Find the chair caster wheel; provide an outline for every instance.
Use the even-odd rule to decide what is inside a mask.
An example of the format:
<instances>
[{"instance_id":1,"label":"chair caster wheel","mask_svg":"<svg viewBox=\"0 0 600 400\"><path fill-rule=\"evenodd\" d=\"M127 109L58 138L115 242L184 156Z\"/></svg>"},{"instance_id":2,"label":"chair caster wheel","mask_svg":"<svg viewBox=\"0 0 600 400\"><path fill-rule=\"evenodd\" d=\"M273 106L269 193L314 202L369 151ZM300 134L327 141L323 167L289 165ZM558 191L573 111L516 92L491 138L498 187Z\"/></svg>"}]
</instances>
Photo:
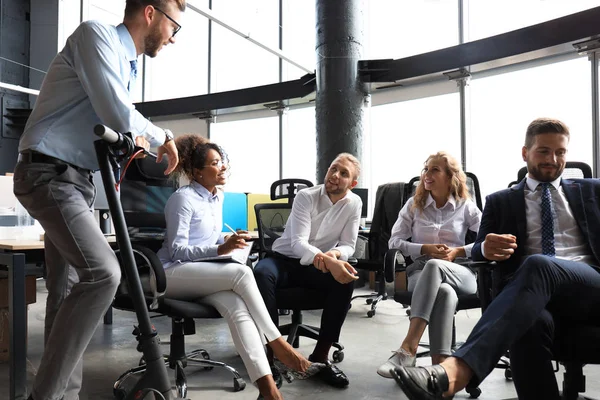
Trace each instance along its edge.
<instances>
[{"instance_id":1,"label":"chair caster wheel","mask_svg":"<svg viewBox=\"0 0 600 400\"><path fill-rule=\"evenodd\" d=\"M411 315L411 310L409 309L406 310L406 315L409 316Z\"/></svg>"},{"instance_id":2,"label":"chair caster wheel","mask_svg":"<svg viewBox=\"0 0 600 400\"><path fill-rule=\"evenodd\" d=\"M339 350L337 350L333 352L333 357L332 355L333 361L333 362L338 363L343 361L344 357L344 352Z\"/></svg>"},{"instance_id":3,"label":"chair caster wheel","mask_svg":"<svg viewBox=\"0 0 600 400\"><path fill-rule=\"evenodd\" d=\"M372 304L373 300L374 299L366 299L366 304L368 305Z\"/></svg>"},{"instance_id":4,"label":"chair caster wheel","mask_svg":"<svg viewBox=\"0 0 600 400\"><path fill-rule=\"evenodd\" d=\"M370 318L372 318L376 313L376 311L374 310L369 310L367 313L367 317Z\"/></svg>"},{"instance_id":5,"label":"chair caster wheel","mask_svg":"<svg viewBox=\"0 0 600 400\"><path fill-rule=\"evenodd\" d=\"M241 378L234 378L234 391L237 392L243 390L246 386L246 385L245 381Z\"/></svg>"},{"instance_id":6,"label":"chair caster wheel","mask_svg":"<svg viewBox=\"0 0 600 400\"><path fill-rule=\"evenodd\" d=\"M504 375L506 380L512 380L512 372L510 368L506 368L505 371Z\"/></svg>"},{"instance_id":7,"label":"chair caster wheel","mask_svg":"<svg viewBox=\"0 0 600 400\"><path fill-rule=\"evenodd\" d=\"M467 388L466 390L467 392L470 396L470 398L478 398L481 394L482 392L480 388L478 387L474 388Z\"/></svg>"},{"instance_id":8,"label":"chair caster wheel","mask_svg":"<svg viewBox=\"0 0 600 400\"><path fill-rule=\"evenodd\" d=\"M201 356L206 360L210 360L210 356L208 352L206 351L201 351ZM212 366L208 366L204 367L204 370L212 370L215 368Z\"/></svg>"}]
</instances>

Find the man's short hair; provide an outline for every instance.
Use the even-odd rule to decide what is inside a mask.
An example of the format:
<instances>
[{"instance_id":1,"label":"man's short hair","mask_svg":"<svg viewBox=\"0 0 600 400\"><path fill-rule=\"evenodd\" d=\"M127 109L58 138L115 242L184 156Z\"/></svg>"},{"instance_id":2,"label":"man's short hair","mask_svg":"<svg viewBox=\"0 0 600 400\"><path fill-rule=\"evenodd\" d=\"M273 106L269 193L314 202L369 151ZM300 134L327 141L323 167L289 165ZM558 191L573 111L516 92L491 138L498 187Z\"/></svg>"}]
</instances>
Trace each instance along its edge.
<instances>
[{"instance_id":1,"label":"man's short hair","mask_svg":"<svg viewBox=\"0 0 600 400\"><path fill-rule=\"evenodd\" d=\"M532 147L535 140L535 135L553 133L558 134L565 134L570 141L570 133L568 127L563 122L556 119L546 118L537 118L529 124L526 132L525 145L528 149Z\"/></svg>"},{"instance_id":2,"label":"man's short hair","mask_svg":"<svg viewBox=\"0 0 600 400\"><path fill-rule=\"evenodd\" d=\"M149 5L165 10L169 3L175 3L181 12L185 11L186 5L186 0L126 0L125 17L132 17L135 13Z\"/></svg>"},{"instance_id":3,"label":"man's short hair","mask_svg":"<svg viewBox=\"0 0 600 400\"><path fill-rule=\"evenodd\" d=\"M353 155L349 153L344 152L337 155L334 161L339 159L343 159L349 161L354 166L355 170L355 175L352 179L357 180L360 175L361 169L360 163L358 159Z\"/></svg>"}]
</instances>

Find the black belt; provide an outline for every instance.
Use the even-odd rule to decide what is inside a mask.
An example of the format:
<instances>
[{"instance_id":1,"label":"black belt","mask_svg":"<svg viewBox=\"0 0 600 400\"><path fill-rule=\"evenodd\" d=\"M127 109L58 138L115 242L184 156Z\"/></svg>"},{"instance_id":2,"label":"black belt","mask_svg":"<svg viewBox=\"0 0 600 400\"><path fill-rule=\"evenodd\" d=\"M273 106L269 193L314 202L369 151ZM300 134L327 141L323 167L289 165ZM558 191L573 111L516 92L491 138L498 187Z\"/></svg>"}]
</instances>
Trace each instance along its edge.
<instances>
[{"instance_id":1,"label":"black belt","mask_svg":"<svg viewBox=\"0 0 600 400\"><path fill-rule=\"evenodd\" d=\"M87 173L92 172L88 169L82 168L66 162L57 158L41 153L35 151L29 150L25 150L20 153L18 161L26 163L42 163L58 165L66 165L70 166L76 170L80 172L85 172Z\"/></svg>"}]
</instances>

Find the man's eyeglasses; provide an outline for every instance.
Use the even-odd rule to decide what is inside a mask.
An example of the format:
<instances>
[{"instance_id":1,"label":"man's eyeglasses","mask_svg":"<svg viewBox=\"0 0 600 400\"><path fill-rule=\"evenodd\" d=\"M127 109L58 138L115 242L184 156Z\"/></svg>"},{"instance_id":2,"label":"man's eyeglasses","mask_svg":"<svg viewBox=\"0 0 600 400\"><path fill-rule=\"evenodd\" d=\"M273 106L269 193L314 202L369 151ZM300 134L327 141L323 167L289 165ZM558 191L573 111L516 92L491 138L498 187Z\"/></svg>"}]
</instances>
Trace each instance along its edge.
<instances>
[{"instance_id":1,"label":"man's eyeglasses","mask_svg":"<svg viewBox=\"0 0 600 400\"><path fill-rule=\"evenodd\" d=\"M224 165L227 169L229 166L227 162L228 161L219 160L215 160L215 161L208 165L204 165L203 167L215 167L220 170L221 169L222 169Z\"/></svg>"},{"instance_id":2,"label":"man's eyeglasses","mask_svg":"<svg viewBox=\"0 0 600 400\"><path fill-rule=\"evenodd\" d=\"M154 9L155 9L161 13L168 19L176 25L176 26L173 31L172 37L173 37L181 30L182 26L172 18L165 12L159 8L158 7L154 7Z\"/></svg>"}]
</instances>

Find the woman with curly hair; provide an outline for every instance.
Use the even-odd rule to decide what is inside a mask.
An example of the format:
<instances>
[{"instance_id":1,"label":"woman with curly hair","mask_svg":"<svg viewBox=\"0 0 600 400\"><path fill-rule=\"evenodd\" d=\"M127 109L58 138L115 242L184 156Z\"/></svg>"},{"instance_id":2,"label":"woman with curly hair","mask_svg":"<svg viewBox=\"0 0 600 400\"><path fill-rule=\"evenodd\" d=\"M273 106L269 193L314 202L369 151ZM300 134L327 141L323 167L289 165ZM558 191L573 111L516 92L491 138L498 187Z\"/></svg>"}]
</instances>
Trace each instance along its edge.
<instances>
[{"instance_id":1,"label":"woman with curly hair","mask_svg":"<svg viewBox=\"0 0 600 400\"><path fill-rule=\"evenodd\" d=\"M418 343L429 324L430 351L433 363L438 364L451 354L453 319L459 295L474 294L477 289L475 273L468 268L457 263L470 257L472 244L465 244L468 231L476 234L481 220L481 212L470 198L465 175L457 159L444 152L439 152L427 158L415 195L409 199L401 210L392 230L388 248L398 248L406 256L410 256L414 262L407 267L408 291L413 291L409 329L400 347L386 363L379 367L378 374L391 379L390 370L400 366L415 366Z\"/></svg>"},{"instance_id":2,"label":"woman with curly hair","mask_svg":"<svg viewBox=\"0 0 600 400\"><path fill-rule=\"evenodd\" d=\"M167 235L158 255L164 267L167 280L166 298L189 300L199 299L215 307L228 323L235 346L247 369L251 380L256 383L263 399L282 399L272 374L263 345L263 339L272 350L277 358L297 376L307 377L319 371L319 365L311 363L298 353L285 341L272 321L256 285L252 269L245 265L232 262L196 261L203 258L227 254L236 249L247 246L248 235L242 232L236 235L222 236L222 215L223 193L218 187L227 183L228 165L224 151L217 145L197 135L186 135L174 139L179 153L179 162L175 172L176 176L185 175L190 181L189 185L180 187L169 199L165 207Z\"/></svg>"}]
</instances>

